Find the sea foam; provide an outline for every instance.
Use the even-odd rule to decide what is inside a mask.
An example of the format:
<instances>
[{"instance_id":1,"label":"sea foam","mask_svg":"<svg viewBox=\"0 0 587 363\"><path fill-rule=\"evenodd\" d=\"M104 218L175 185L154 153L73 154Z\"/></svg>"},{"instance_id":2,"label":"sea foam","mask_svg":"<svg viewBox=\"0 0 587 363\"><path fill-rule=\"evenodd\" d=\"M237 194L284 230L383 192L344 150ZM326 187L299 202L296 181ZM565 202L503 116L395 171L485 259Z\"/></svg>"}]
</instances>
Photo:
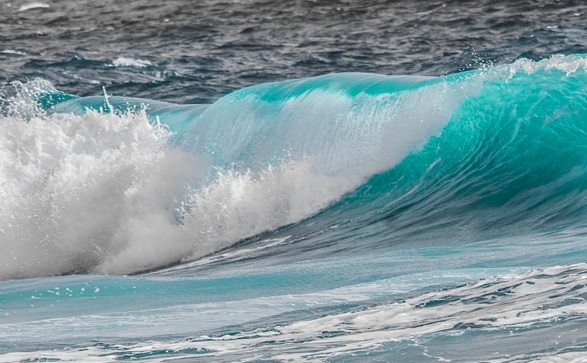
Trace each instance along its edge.
<instances>
[{"instance_id":1,"label":"sea foam","mask_svg":"<svg viewBox=\"0 0 587 363\"><path fill-rule=\"evenodd\" d=\"M356 184L356 180L321 174L309 159L286 163L254 173L250 171L212 170L205 158L170 147L167 142L170 132L163 126L151 123L143 112L122 114L88 111L85 115L61 114L45 115L24 120L14 116L7 116L0 120L0 173L1 187L0 233L3 249L0 278L13 278L81 272L108 273L128 273L159 267L188 258L197 258L227 246L243 238L302 219L320 210Z\"/></svg>"},{"instance_id":2,"label":"sea foam","mask_svg":"<svg viewBox=\"0 0 587 363\"><path fill-rule=\"evenodd\" d=\"M119 115L89 112L84 117L60 114L23 121L13 117L3 119L0 123L0 177L3 187L0 191L3 202L0 214L3 251L0 277L20 277L92 270L139 239L144 246L161 245L164 236L174 242L173 234L180 232L170 212L176 208L176 199L181 195L184 184L202 169L193 156L166 148L168 133L164 128L151 125L144 115ZM151 226L150 233L141 234L142 225Z\"/></svg>"}]
</instances>

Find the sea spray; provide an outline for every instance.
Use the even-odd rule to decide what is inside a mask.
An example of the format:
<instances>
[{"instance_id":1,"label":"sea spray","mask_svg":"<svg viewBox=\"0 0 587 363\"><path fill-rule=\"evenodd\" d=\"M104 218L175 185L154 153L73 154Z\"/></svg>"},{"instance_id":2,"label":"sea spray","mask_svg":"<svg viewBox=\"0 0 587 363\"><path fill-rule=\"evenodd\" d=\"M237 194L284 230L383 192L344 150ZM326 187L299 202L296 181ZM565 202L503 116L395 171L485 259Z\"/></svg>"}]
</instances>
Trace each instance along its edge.
<instances>
[{"instance_id":1,"label":"sea spray","mask_svg":"<svg viewBox=\"0 0 587 363\"><path fill-rule=\"evenodd\" d=\"M5 278L84 272L128 273L166 265L183 259L199 257L229 245L242 238L298 221L323 208L358 182L325 176L313 168L311 160L288 163L259 173L228 171L211 172L204 159L168 146L169 133L165 128L150 122L144 113L101 113L89 110L85 115L58 114L25 120L12 117L2 119L1 156L2 187L1 231L4 253L0 275Z\"/></svg>"},{"instance_id":2,"label":"sea spray","mask_svg":"<svg viewBox=\"0 0 587 363\"><path fill-rule=\"evenodd\" d=\"M165 144L169 134L164 128L149 123L144 114L115 115L90 111L84 116L58 114L25 120L9 117L2 119L0 142L0 173L3 186L0 220L3 251L0 275L5 278L90 271L139 240L147 250L152 246L160 246L160 253L175 250L162 247L162 240L167 238L167 245L179 248L185 239L175 223L172 212L177 208L187 183L204 170L200 162L190 155L169 149ZM153 227L148 235L141 232L146 225ZM179 258L174 252L171 260ZM164 253L160 258L169 259Z\"/></svg>"}]
</instances>

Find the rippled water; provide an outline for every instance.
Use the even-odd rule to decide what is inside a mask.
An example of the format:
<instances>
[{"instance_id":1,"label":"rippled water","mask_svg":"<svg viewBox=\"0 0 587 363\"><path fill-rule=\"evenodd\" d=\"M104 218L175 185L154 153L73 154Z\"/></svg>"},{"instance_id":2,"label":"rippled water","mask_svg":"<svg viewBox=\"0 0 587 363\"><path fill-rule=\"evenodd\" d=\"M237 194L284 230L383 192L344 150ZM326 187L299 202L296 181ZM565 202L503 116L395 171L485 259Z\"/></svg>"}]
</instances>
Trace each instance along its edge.
<instances>
[{"instance_id":1,"label":"rippled water","mask_svg":"<svg viewBox=\"0 0 587 363\"><path fill-rule=\"evenodd\" d=\"M259 83L347 71L386 74L440 75L496 63L508 63L519 57L537 59L557 53L580 53L585 51L586 26L584 21L587 5L580 1L476 1L472 2L454 1L230 1L132 1L125 3L109 1L55 1L22 3L6 2L0 3L0 60L2 64L0 81L40 77L50 81L59 89L81 95L99 94L103 84L114 94L180 102L210 102L230 91Z\"/></svg>"}]
</instances>

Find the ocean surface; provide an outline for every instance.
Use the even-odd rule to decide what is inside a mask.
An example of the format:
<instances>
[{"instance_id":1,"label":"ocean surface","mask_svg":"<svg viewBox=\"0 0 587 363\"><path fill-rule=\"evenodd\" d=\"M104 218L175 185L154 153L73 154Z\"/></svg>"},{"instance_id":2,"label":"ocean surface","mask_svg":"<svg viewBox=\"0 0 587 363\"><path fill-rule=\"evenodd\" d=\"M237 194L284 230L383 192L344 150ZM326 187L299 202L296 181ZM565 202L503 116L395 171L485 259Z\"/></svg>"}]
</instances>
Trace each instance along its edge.
<instances>
[{"instance_id":1,"label":"ocean surface","mask_svg":"<svg viewBox=\"0 0 587 363\"><path fill-rule=\"evenodd\" d=\"M0 1L0 362L399 362L587 362L587 1L577 1L206 0L134 1Z\"/></svg>"}]
</instances>

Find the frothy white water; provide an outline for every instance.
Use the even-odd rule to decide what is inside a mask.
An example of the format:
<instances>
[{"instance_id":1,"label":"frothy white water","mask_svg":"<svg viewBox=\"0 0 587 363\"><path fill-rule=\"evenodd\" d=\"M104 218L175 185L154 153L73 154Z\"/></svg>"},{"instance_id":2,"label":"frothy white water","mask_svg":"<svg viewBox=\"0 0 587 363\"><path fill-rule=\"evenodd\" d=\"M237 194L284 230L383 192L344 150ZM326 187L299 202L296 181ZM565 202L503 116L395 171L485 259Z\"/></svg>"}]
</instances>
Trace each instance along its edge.
<instances>
[{"instance_id":1,"label":"frothy white water","mask_svg":"<svg viewBox=\"0 0 587 363\"><path fill-rule=\"evenodd\" d=\"M224 325L233 323L234 314L240 319L254 319L253 324L243 330L238 324L213 334L175 340L157 339L140 343L96 345L29 352L11 352L0 356L0 362L11 362L37 358L84 362L97 361L117 361L122 358L158 362L187 359L191 361L252 362L262 359L283 362L314 362L355 360L361 361L373 356L412 362L434 358L439 362L469 362L482 360L488 362L581 362L585 355L585 336L583 328L587 317L586 288L587 267L584 263L488 277L450 288L446 287L427 293L415 292L407 298L375 302L367 300L372 293L380 293L386 281L376 282L374 286L360 285L308 294L275 296L244 300L216 302L200 306L177 306L172 309L133 312L124 323L132 325L133 331L171 324L207 320L202 324L189 325L196 331L207 325ZM105 331L121 322L120 315L94 316L71 319L52 319L43 321L43 326L60 331L69 331L68 324L91 323L93 327ZM328 314L302 315L284 321L283 317L278 318L279 324L267 316L300 307L308 308L356 302L356 308L343 307ZM456 278L455 271L438 271L437 279ZM18 334L30 334L34 327L18 324ZM9 324L5 330L11 332Z\"/></svg>"},{"instance_id":2,"label":"frothy white water","mask_svg":"<svg viewBox=\"0 0 587 363\"><path fill-rule=\"evenodd\" d=\"M168 134L163 128L151 125L143 114L121 116L91 112L82 117L62 114L31 119L27 122L13 117L0 120L0 180L3 186L0 190L0 233L3 249L0 276L4 278L57 274L96 268L138 241L148 250L161 244L163 238L173 241L173 235L179 232L172 214L185 183L202 169L194 157L166 148ZM154 227L144 234L144 225ZM161 259L174 258L166 254L162 254Z\"/></svg>"},{"instance_id":3,"label":"frothy white water","mask_svg":"<svg viewBox=\"0 0 587 363\"><path fill-rule=\"evenodd\" d=\"M572 74L578 71L585 71L587 68L587 59L581 56L571 55L562 55L558 54L537 62L524 58L518 59L507 67L511 77L518 72L522 72L526 74L533 74L539 71L550 70L558 70L564 72L568 75Z\"/></svg>"},{"instance_id":4,"label":"frothy white water","mask_svg":"<svg viewBox=\"0 0 587 363\"><path fill-rule=\"evenodd\" d=\"M116 58L112 63L115 67L132 67L143 68L152 65L151 61L139 59L135 59L121 56L121 57Z\"/></svg>"},{"instance_id":5,"label":"frothy white water","mask_svg":"<svg viewBox=\"0 0 587 363\"><path fill-rule=\"evenodd\" d=\"M381 348L385 351L385 345L391 342L412 341L417 345L439 336L446 337L472 335L470 339L473 347L475 333L487 333L517 331L547 326L554 329L557 324L578 320L580 326L587 314L587 305L584 297L586 272L585 263L571 266L559 266L517 274L502 275L473 282L454 288L436 291L415 296L389 304L377 305L303 321L299 321L265 330L256 330L241 334L212 337L205 336L185 343L195 348L211 350L216 357L234 353L233 357L247 357L239 361L246 362L253 361L262 354L278 361L321 362L335 358L366 352ZM559 336L539 347L534 348L539 354L523 354L510 361L511 356L524 349L507 348L506 360L498 346L487 346L487 341L482 338L482 347L489 353L482 359L494 362L529 361L556 362L560 353L563 357L576 358L572 355L566 355L565 344L575 343L574 339ZM441 361L473 361L479 359L483 353L473 351L466 353L472 357L454 359L455 353L449 349L434 357ZM262 351L268 342L279 347L272 356ZM314 348L300 351L299 344ZM545 349L554 346L561 349Z\"/></svg>"},{"instance_id":6,"label":"frothy white water","mask_svg":"<svg viewBox=\"0 0 587 363\"><path fill-rule=\"evenodd\" d=\"M174 226L180 233L164 236L162 243L164 249L173 248L174 256L169 262L192 260L201 257L229 246L240 240L268 230L299 221L321 210L357 184L353 178L325 176L313 169L311 160L287 163L274 169L270 168L258 174L248 171L244 173L230 172L222 172L210 183L187 194L176 211L181 218L181 225ZM146 244L142 243L151 229L155 232L160 228L158 224L145 223L135 218L136 228L141 234L135 243L131 243L126 249L100 266L102 271L114 273L126 273L166 265L156 244Z\"/></svg>"},{"instance_id":7,"label":"frothy white water","mask_svg":"<svg viewBox=\"0 0 587 363\"><path fill-rule=\"evenodd\" d=\"M20 6L18 10L20 12L35 9L46 8L50 8L50 5L46 3L38 2L31 2L33 3L24 4Z\"/></svg>"},{"instance_id":8,"label":"frothy white water","mask_svg":"<svg viewBox=\"0 0 587 363\"><path fill-rule=\"evenodd\" d=\"M212 176L208 164L200 157L169 147L167 141L170 134L163 126L150 124L144 113L119 115L89 111L85 116L58 114L33 117L27 120L10 115L0 119L0 241L2 248L0 278L18 278L80 272L125 274L158 267L185 259L196 258L226 247L243 238L299 220L315 213L358 183L352 178L324 176L314 169L311 159L288 163L256 173L223 171Z\"/></svg>"}]
</instances>

